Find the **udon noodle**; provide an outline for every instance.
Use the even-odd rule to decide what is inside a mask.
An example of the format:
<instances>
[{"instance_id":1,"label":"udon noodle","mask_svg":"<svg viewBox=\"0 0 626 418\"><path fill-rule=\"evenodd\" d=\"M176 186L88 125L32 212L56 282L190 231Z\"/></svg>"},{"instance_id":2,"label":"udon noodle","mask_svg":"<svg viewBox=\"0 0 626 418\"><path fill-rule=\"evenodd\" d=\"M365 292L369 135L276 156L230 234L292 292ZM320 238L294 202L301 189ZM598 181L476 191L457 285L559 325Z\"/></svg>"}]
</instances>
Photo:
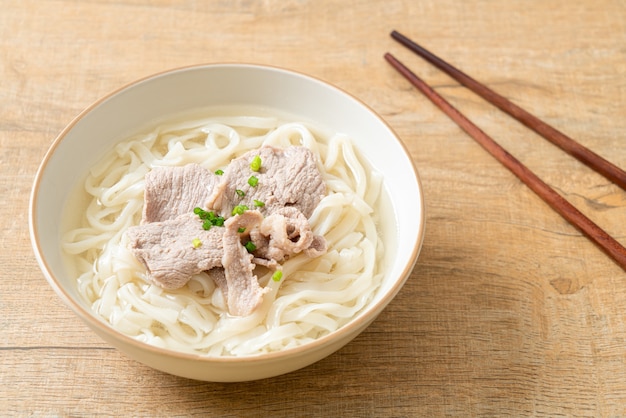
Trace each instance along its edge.
<instances>
[{"instance_id":1,"label":"udon noodle","mask_svg":"<svg viewBox=\"0 0 626 418\"><path fill-rule=\"evenodd\" d=\"M215 356L245 356L287 349L305 344L338 329L358 314L373 297L381 281L382 242L377 231L377 203L381 193L382 177L367 166L350 138L341 134L326 135L305 123L285 121L281 118L264 116L226 116L205 116L159 124L148 132L123 140L91 169L82 187L87 202L81 226L70 229L63 237L63 248L78 272L77 284L79 292L96 314L118 331L152 345L185 352ZM312 259L300 254L289 259L283 264L283 279L279 282L270 280L271 272L256 268L260 284L269 288L261 306L247 317L228 316L222 293L205 273L195 275L187 285L177 290L165 290L147 281L145 267L136 260L126 245L125 229L140 223L143 204L144 176L152 168L162 166L181 166L193 162L213 171L226 167L233 158L264 144L282 148L301 144L313 151L329 191L309 219L315 233L325 236L329 249L325 255Z\"/></svg>"}]
</instances>

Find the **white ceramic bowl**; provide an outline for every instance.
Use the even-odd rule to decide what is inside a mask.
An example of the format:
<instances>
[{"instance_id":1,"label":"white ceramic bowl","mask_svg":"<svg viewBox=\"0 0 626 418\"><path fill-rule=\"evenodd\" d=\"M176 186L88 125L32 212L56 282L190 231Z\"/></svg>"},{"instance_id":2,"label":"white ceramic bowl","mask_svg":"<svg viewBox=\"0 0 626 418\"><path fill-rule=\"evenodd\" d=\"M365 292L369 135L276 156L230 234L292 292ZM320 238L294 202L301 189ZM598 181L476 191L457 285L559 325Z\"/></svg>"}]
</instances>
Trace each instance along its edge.
<instances>
[{"instance_id":1,"label":"white ceramic bowl","mask_svg":"<svg viewBox=\"0 0 626 418\"><path fill-rule=\"evenodd\" d=\"M32 244L39 264L48 282L64 301L95 333L133 359L168 373L194 379L210 381L246 381L279 375L307 366L331 354L346 344L366 328L395 296L413 270L422 245L424 230L423 195L417 171L406 149L391 129L374 111L344 91L309 76L273 67L239 64L217 64L187 67L155 75L131 84L100 100L85 110L62 131L47 153L36 175L31 195L29 219ZM120 333L96 317L77 292L75 277L70 276L62 259L60 244L60 227L68 197L77 177L83 177L92 165L123 135L145 126L154 120L189 110L215 105L238 105L263 107L297 115L354 138L359 149L376 170L384 174L384 184L391 202L383 229L388 265L381 288L372 302L361 313L342 328L307 345L269 354L239 358L219 358L187 354L150 346Z\"/></svg>"}]
</instances>

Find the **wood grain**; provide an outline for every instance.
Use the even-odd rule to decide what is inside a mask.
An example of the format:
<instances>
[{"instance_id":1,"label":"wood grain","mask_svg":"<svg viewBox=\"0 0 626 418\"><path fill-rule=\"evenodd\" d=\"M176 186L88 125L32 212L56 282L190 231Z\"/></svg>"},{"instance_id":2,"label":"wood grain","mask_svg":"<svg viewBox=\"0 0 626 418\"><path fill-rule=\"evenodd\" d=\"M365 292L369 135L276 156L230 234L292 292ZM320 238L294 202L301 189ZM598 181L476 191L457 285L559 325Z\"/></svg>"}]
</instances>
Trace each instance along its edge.
<instances>
[{"instance_id":1,"label":"wood grain","mask_svg":"<svg viewBox=\"0 0 626 418\"><path fill-rule=\"evenodd\" d=\"M608 233L602 229L546 183L460 112L411 70L389 53L385 53L384 58L421 93L425 96L498 161L548 204L556 212L586 236L619 265L626 273L626 249ZM559 140L556 145L563 149L562 139L566 139L567 150L574 149L581 151L576 155L585 159L577 158L621 188L626 190L626 173L594 153L543 122L482 85L457 70L403 36L403 43L419 48L420 54L435 58L438 68L442 68L448 74L459 80L458 75L463 75L462 84L468 87L468 80L472 91L492 102L491 98L496 97L497 107L503 109L502 103L506 104L507 114L510 107L516 109L516 113L528 115L522 119L515 117L528 127L530 120L542 129L532 129L554 142L554 136L546 135L544 131L558 133ZM393 36L400 36L394 31ZM612 175L607 177L607 171Z\"/></svg>"},{"instance_id":2,"label":"wood grain","mask_svg":"<svg viewBox=\"0 0 626 418\"><path fill-rule=\"evenodd\" d=\"M393 38L423 58L490 103L494 105L540 135L623 189L626 190L626 171L608 161L545 122L455 67L395 30L390 33ZM452 107L446 104L443 108L441 104L446 102L425 83L404 66L399 63L391 54L387 53L384 57L420 90L448 115L453 114L459 115L458 110L451 111ZM472 136L471 131L476 129L467 130L467 122L460 122L458 117L451 118ZM485 147L489 149L494 147Z\"/></svg>"},{"instance_id":3,"label":"wood grain","mask_svg":"<svg viewBox=\"0 0 626 418\"><path fill-rule=\"evenodd\" d=\"M347 1L328 0L208 1L8 1L1 2L0 25L0 205L0 416L388 416L626 416L626 278L623 271L476 144L432 104L420 96L382 59L386 50L393 53L510 152L621 243L626 243L626 193L484 101L389 38L389 31L397 29L623 169L626 165L626 8L621 0L527 2L523 1ZM36 168L55 135L91 102L134 79L170 68L197 63L236 61L277 65L308 73L347 90L379 112L402 138L418 166L426 197L427 234L417 267L396 299L363 334L337 353L301 371L259 382L216 384L191 381L160 373L130 360L92 334L55 295L39 271L30 247L27 220L28 196Z\"/></svg>"}]
</instances>

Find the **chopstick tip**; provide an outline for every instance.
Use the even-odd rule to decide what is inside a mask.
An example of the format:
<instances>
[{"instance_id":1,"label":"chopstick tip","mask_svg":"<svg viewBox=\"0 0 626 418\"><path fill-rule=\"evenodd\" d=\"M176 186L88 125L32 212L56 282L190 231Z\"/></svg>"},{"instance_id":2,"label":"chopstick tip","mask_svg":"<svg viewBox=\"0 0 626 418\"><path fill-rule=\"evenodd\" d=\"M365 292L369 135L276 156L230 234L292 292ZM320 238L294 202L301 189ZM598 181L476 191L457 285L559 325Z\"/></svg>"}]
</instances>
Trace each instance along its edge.
<instances>
[{"instance_id":1,"label":"chopstick tip","mask_svg":"<svg viewBox=\"0 0 626 418\"><path fill-rule=\"evenodd\" d=\"M384 59L393 66L395 67L396 62L398 61L391 53L387 52L384 55Z\"/></svg>"},{"instance_id":2,"label":"chopstick tip","mask_svg":"<svg viewBox=\"0 0 626 418\"><path fill-rule=\"evenodd\" d=\"M391 31L390 35L393 39L398 40L399 40L405 37L401 34L401 33L394 29L394 30Z\"/></svg>"},{"instance_id":3,"label":"chopstick tip","mask_svg":"<svg viewBox=\"0 0 626 418\"><path fill-rule=\"evenodd\" d=\"M395 67L396 66L401 62L390 52L385 52L385 54L384 56L388 63L389 63Z\"/></svg>"}]
</instances>

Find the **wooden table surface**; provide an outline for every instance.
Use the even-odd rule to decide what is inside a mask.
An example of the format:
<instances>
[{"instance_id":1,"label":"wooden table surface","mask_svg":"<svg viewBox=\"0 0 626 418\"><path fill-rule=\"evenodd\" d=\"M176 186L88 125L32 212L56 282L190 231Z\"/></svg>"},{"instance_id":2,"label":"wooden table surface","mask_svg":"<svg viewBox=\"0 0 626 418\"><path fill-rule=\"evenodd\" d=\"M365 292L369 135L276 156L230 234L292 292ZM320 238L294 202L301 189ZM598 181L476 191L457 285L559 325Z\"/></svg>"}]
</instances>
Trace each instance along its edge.
<instances>
[{"instance_id":1,"label":"wooden table surface","mask_svg":"<svg viewBox=\"0 0 626 418\"><path fill-rule=\"evenodd\" d=\"M626 273L515 178L403 79L383 59L384 52L391 51L561 194L621 242L626 243L626 193L499 111L393 41L388 34L396 28L622 168L626 166L626 3L622 0L463 1L445 0L297 0L129 1L0 0L0 222L2 246L0 264L0 416L355 416L626 416ZM419 169L425 193L427 228L423 249L414 272L398 296L365 332L337 353L301 371L257 382L222 384L193 381L164 374L128 359L94 335L58 298L40 272L31 249L27 218L29 193L37 167L54 138L71 119L96 99L137 78L174 67L212 62L245 62L275 65L307 73L341 87L366 102L389 122L409 149Z\"/></svg>"}]
</instances>

